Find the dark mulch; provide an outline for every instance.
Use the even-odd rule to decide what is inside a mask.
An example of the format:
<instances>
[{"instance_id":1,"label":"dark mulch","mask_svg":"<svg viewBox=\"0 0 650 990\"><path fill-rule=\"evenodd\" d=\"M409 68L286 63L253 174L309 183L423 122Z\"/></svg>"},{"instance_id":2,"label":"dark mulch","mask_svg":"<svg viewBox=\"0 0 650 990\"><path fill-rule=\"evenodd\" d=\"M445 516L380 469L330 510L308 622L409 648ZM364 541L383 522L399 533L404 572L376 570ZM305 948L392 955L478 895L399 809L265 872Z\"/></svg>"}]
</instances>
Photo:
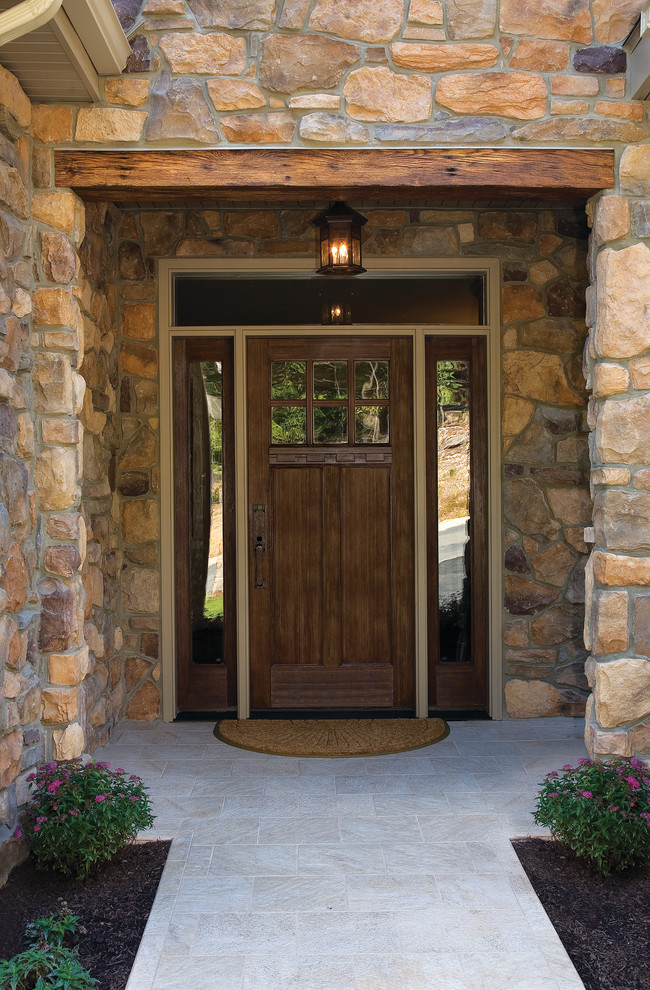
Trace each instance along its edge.
<instances>
[{"instance_id":1,"label":"dark mulch","mask_svg":"<svg viewBox=\"0 0 650 990\"><path fill-rule=\"evenodd\" d=\"M617 876L604 878L578 860L574 854L559 842L542 838L514 839L513 845L525 871L581 978L587 990L649 990L650 979L650 867L627 871Z\"/></svg>"},{"instance_id":2,"label":"dark mulch","mask_svg":"<svg viewBox=\"0 0 650 990\"><path fill-rule=\"evenodd\" d=\"M88 934L79 936L76 945L81 963L97 979L100 990L124 990L157 889L170 846L169 841L148 841L128 846L111 861L84 881L71 880L59 873L35 871L30 859L12 872L5 886L0 889L0 959L10 958L26 948L24 933L27 922L58 913L64 906L79 917Z\"/></svg>"}]
</instances>

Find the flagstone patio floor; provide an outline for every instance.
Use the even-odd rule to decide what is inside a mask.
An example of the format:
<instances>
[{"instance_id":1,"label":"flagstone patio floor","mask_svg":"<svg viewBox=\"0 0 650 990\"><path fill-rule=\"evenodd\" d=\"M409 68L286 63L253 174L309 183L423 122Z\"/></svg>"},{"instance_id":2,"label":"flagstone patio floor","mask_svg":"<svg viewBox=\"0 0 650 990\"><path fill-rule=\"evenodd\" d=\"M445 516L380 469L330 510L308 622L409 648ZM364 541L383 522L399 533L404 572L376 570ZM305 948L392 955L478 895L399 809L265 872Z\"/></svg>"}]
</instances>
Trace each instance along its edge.
<instances>
[{"instance_id":1,"label":"flagstone patio floor","mask_svg":"<svg viewBox=\"0 0 650 990\"><path fill-rule=\"evenodd\" d=\"M546 832L534 825L531 814L537 789L545 773L585 755L582 719L533 719L504 722L451 722L449 738L428 748L399 755L327 760L267 756L232 748L214 738L212 723L124 723L117 727L109 745L96 756L142 776L150 788L157 823L144 837L172 837L171 852L126 990L478 990L580 990L583 986L511 847L510 837Z\"/></svg>"}]
</instances>

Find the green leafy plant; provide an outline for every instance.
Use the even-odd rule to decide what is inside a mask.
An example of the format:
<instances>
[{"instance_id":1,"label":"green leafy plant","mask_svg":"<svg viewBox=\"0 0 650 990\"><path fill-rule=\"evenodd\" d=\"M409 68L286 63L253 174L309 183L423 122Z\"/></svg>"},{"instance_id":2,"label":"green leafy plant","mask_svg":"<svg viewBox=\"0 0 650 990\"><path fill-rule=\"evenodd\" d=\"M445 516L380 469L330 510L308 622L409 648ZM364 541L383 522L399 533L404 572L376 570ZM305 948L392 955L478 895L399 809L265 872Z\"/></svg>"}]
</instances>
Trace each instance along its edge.
<instances>
[{"instance_id":1,"label":"green leafy plant","mask_svg":"<svg viewBox=\"0 0 650 990\"><path fill-rule=\"evenodd\" d=\"M650 766L637 759L616 759L606 763L581 758L576 767L566 765L560 770L547 774L538 797L534 818L536 823L550 828L553 835L568 846L580 857L588 860L604 876L638 865L650 862Z\"/></svg>"},{"instance_id":2,"label":"green leafy plant","mask_svg":"<svg viewBox=\"0 0 650 990\"><path fill-rule=\"evenodd\" d=\"M27 925L26 934L30 948L8 960L0 961L0 990L92 990L98 983L81 964L74 950L64 945L64 940L78 931L83 934L85 930L77 927L78 917L63 910L60 914L37 920Z\"/></svg>"},{"instance_id":3,"label":"green leafy plant","mask_svg":"<svg viewBox=\"0 0 650 990\"><path fill-rule=\"evenodd\" d=\"M112 770L107 762L91 762L84 765L80 760L44 764L28 778L33 790L32 798L23 815L20 834L24 834L38 869L56 869L68 875L84 878L94 866L110 859L142 830L151 827L154 820L145 786L140 778L120 768Z\"/></svg>"}]
</instances>

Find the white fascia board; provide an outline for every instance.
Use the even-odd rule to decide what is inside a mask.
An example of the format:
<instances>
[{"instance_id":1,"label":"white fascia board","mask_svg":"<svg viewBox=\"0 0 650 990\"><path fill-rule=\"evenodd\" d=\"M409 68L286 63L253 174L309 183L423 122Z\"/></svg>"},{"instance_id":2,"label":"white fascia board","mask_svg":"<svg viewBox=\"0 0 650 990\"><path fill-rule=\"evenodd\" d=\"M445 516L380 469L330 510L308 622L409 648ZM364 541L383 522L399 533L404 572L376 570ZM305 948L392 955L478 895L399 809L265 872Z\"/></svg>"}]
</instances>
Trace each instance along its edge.
<instances>
[{"instance_id":1,"label":"white fascia board","mask_svg":"<svg viewBox=\"0 0 650 990\"><path fill-rule=\"evenodd\" d=\"M63 8L80 39L99 75L112 75L121 73L132 51L110 0L63 0Z\"/></svg>"},{"instance_id":2,"label":"white fascia board","mask_svg":"<svg viewBox=\"0 0 650 990\"><path fill-rule=\"evenodd\" d=\"M63 0L24 0L22 2L0 14L0 47L48 23L58 13Z\"/></svg>"}]
</instances>

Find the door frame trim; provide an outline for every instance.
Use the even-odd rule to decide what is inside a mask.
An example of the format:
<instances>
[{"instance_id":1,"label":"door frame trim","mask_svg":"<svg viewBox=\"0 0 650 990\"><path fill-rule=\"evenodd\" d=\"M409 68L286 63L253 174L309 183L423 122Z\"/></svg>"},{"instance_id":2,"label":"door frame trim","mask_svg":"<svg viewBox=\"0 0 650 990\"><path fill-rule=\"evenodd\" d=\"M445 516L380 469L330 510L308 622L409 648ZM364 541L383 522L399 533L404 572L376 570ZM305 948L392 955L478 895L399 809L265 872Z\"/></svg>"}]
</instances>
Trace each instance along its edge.
<instances>
[{"instance_id":1,"label":"door frame trim","mask_svg":"<svg viewBox=\"0 0 650 990\"><path fill-rule=\"evenodd\" d=\"M425 336L432 335L486 336L488 356L488 541L489 553L488 712L493 719L503 718L502 648L503 578L501 563L501 475L500 262L493 258L404 258L368 259L368 273L387 278L408 273L483 272L486 278L486 325L476 327L439 325L365 326L356 329L377 335L406 336L413 338L414 360L415 561L416 716L428 716L426 509L426 486L425 371L424 362ZM162 721L172 722L176 715L173 504L172 339L178 336L226 336L234 339L235 491L247 492L246 423L246 341L249 336L349 335L349 327L315 325L295 327L174 327L173 322L173 278L175 274L263 275L267 274L300 275L313 271L313 259L258 259L186 258L158 261L159 384L160 388L161 604ZM248 591L248 542L246 500L236 500L237 712L241 720L250 716L249 614Z\"/></svg>"}]
</instances>

